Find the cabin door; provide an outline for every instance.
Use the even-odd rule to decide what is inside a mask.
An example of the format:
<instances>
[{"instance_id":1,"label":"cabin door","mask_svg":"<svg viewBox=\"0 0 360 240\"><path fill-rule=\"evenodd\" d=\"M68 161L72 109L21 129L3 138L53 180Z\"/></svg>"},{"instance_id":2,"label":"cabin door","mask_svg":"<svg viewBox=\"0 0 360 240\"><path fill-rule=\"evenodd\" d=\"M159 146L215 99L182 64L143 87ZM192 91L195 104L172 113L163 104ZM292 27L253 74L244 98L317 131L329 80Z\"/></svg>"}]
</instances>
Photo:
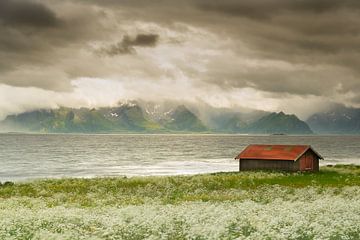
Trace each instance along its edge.
<instances>
[{"instance_id":1,"label":"cabin door","mask_svg":"<svg viewBox=\"0 0 360 240\"><path fill-rule=\"evenodd\" d=\"M307 153L305 155L305 170L312 170L313 168L312 163L313 163L312 159L311 154Z\"/></svg>"}]
</instances>

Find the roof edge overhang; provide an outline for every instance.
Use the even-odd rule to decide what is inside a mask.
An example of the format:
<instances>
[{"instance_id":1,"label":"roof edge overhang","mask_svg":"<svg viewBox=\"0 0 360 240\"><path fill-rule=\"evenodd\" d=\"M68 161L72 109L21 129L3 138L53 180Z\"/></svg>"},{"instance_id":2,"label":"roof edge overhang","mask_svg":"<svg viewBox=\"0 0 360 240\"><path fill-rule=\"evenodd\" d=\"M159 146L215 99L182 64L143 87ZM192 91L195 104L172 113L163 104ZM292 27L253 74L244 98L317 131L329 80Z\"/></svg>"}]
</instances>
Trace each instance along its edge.
<instances>
[{"instance_id":1,"label":"roof edge overhang","mask_svg":"<svg viewBox=\"0 0 360 240\"><path fill-rule=\"evenodd\" d=\"M312 145L308 145L308 146L302 153L298 155L296 159L293 161L297 161L302 156L309 150L313 151L313 153L319 157L317 158L324 160L324 158L317 152L310 146Z\"/></svg>"},{"instance_id":2,"label":"roof edge overhang","mask_svg":"<svg viewBox=\"0 0 360 240\"><path fill-rule=\"evenodd\" d=\"M235 160L260 160L269 161L267 160L272 161L272 160L275 161L277 160L282 161L297 161L293 159L274 158L235 158Z\"/></svg>"}]
</instances>

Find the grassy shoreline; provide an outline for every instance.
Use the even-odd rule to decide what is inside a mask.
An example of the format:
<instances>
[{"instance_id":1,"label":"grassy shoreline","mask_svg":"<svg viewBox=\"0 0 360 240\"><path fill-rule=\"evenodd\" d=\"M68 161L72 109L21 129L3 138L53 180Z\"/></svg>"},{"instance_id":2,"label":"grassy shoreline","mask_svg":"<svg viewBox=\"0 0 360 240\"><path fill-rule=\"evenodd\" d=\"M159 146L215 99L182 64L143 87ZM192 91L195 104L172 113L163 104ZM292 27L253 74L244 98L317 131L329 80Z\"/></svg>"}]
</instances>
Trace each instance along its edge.
<instances>
[{"instance_id":1,"label":"grassy shoreline","mask_svg":"<svg viewBox=\"0 0 360 240\"><path fill-rule=\"evenodd\" d=\"M315 187L320 189L331 188L341 188L347 186L360 186L360 166L352 165L337 165L333 166L321 167L320 173L304 173L268 172L264 171L250 172L238 172L220 173L179 176L135 177L130 178L122 177L80 178L71 178L38 180L20 183L9 183L0 185L0 199L16 197L41 198L42 200L51 202L52 205L73 204L84 207L95 206L99 200L106 200L107 204L113 205L130 204L142 204L153 201L159 202L163 204L170 204L189 201L236 201L250 199L255 201L258 200L238 193L242 191L262 192L263 188L282 187L291 190L308 187ZM51 201L56 195L64 195L63 199L56 201Z\"/></svg>"},{"instance_id":2,"label":"grassy shoreline","mask_svg":"<svg viewBox=\"0 0 360 240\"><path fill-rule=\"evenodd\" d=\"M76 179L72 178L42 180L4 185L0 186L0 239L134 239L267 239L360 239L360 166L348 165L338 165L331 167L322 167L319 173L248 172L217 173L188 176L113 178Z\"/></svg>"}]
</instances>

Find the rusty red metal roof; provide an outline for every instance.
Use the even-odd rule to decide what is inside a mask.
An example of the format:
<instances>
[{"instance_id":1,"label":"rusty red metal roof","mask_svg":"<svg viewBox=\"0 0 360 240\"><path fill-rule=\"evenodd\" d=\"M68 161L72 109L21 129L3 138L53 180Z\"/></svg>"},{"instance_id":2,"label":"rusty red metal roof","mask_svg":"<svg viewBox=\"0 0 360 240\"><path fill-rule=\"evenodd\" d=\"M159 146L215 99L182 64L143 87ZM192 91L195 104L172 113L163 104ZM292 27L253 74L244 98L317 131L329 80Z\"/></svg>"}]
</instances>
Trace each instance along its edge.
<instances>
[{"instance_id":1,"label":"rusty red metal roof","mask_svg":"<svg viewBox=\"0 0 360 240\"><path fill-rule=\"evenodd\" d=\"M315 154L321 159L323 159L321 155L316 152L310 145L250 145L244 149L235 159L250 159L273 160L290 160L295 161L298 159L306 152L310 149Z\"/></svg>"}]
</instances>

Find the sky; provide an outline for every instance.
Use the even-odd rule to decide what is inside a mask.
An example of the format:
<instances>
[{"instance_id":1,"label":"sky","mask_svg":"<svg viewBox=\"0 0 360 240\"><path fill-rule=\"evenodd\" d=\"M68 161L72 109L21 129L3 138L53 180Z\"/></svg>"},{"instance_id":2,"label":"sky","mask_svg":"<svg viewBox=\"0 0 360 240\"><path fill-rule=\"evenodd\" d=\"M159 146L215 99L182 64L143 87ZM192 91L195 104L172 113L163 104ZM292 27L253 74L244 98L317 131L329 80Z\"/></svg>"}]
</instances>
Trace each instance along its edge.
<instances>
[{"instance_id":1,"label":"sky","mask_svg":"<svg viewBox=\"0 0 360 240\"><path fill-rule=\"evenodd\" d=\"M296 114L303 119L334 102L360 108L360 1L356 0L220 0L167 0L11 0L0 0L0 119L7 115L41 108L114 106L120 101L135 99L154 101L174 100L230 108L245 107L269 111L283 111Z\"/></svg>"}]
</instances>

